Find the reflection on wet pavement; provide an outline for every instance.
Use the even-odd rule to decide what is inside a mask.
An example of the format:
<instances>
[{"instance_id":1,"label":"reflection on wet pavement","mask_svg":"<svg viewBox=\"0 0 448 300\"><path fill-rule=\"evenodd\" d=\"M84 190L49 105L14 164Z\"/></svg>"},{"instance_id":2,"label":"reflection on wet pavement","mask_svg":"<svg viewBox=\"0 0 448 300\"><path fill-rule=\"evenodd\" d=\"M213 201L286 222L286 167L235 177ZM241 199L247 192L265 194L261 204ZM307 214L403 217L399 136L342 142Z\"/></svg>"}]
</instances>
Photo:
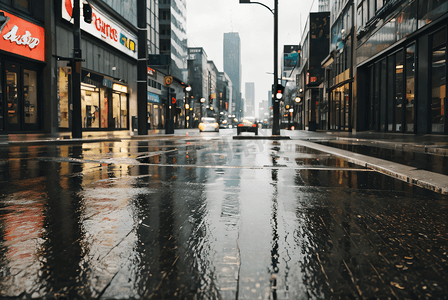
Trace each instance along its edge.
<instances>
[{"instance_id":1,"label":"reflection on wet pavement","mask_svg":"<svg viewBox=\"0 0 448 300\"><path fill-rule=\"evenodd\" d=\"M0 298L139 299L285 299L444 298L447 294L448 259L447 250L448 229L445 221L448 210L448 198L348 163L338 158L301 146L299 141L247 141L215 138L207 140L197 138L163 141L142 141L108 142L84 145L36 146L0 148Z\"/></svg>"}]
</instances>

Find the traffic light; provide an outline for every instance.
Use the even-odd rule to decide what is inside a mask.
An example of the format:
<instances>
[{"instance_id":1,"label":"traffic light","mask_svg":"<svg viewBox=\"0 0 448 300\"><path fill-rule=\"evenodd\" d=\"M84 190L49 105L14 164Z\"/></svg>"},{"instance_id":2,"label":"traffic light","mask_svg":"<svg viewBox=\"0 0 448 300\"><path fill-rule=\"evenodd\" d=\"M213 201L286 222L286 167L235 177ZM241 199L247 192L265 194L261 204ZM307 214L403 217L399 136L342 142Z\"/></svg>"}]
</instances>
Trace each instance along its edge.
<instances>
[{"instance_id":1,"label":"traffic light","mask_svg":"<svg viewBox=\"0 0 448 300\"><path fill-rule=\"evenodd\" d=\"M278 100L282 100L284 92L284 86L283 86L279 84L277 84L276 92L275 97Z\"/></svg>"},{"instance_id":2,"label":"traffic light","mask_svg":"<svg viewBox=\"0 0 448 300\"><path fill-rule=\"evenodd\" d=\"M83 10L84 22L89 23L89 25L92 21L92 8L90 4L85 2L84 4L83 2Z\"/></svg>"}]
</instances>

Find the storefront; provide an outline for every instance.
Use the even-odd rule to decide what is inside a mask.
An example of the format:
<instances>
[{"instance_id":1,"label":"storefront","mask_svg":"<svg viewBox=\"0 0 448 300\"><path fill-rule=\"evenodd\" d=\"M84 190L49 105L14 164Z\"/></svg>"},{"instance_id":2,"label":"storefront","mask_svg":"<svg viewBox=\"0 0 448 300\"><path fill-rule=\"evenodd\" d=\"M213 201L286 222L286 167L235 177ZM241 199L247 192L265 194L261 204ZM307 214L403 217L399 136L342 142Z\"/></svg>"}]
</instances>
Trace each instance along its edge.
<instances>
[{"instance_id":1,"label":"storefront","mask_svg":"<svg viewBox=\"0 0 448 300\"><path fill-rule=\"evenodd\" d=\"M148 125L148 129L159 129L163 128L163 111L159 95L149 92L148 93L147 101L148 111L148 119L147 121Z\"/></svg>"},{"instance_id":2,"label":"storefront","mask_svg":"<svg viewBox=\"0 0 448 300\"><path fill-rule=\"evenodd\" d=\"M0 10L0 36L0 83L0 134L5 133L31 131L37 131L42 129L42 121L44 116L43 109L43 92L41 88L44 82L42 72L45 62L45 32L44 28L21 18L4 10Z\"/></svg>"},{"instance_id":3,"label":"storefront","mask_svg":"<svg viewBox=\"0 0 448 300\"><path fill-rule=\"evenodd\" d=\"M440 1L414 0L399 6L394 13L395 17L386 19L381 28L363 40L364 42L357 48L358 72L357 80L358 130L370 130L384 132L430 134L448 134L446 87L447 70L446 66L447 54L446 47L448 36L447 28L448 12L447 1Z\"/></svg>"},{"instance_id":4,"label":"storefront","mask_svg":"<svg viewBox=\"0 0 448 300\"><path fill-rule=\"evenodd\" d=\"M128 86L122 83L114 82L112 78L84 70L82 71L81 96L81 104L82 126L83 130L129 129L129 115ZM59 79L58 83L59 99L59 105L58 109L59 113L59 126L61 129L66 128L70 128L70 92L70 68L66 67L59 67Z\"/></svg>"},{"instance_id":5,"label":"storefront","mask_svg":"<svg viewBox=\"0 0 448 300\"><path fill-rule=\"evenodd\" d=\"M130 129L130 109L132 96L132 83L136 83L137 49L136 42L137 36L123 25L114 17L106 13L99 7L92 5L92 23L81 22L82 36L82 52L84 60L82 64L81 85L81 114L83 131L126 130ZM60 131L71 129L71 69L67 61L58 61L58 120ZM71 50L65 46L71 42L72 36L68 24L72 19L69 11L63 6L61 25L57 26L58 55L66 57Z\"/></svg>"}]
</instances>

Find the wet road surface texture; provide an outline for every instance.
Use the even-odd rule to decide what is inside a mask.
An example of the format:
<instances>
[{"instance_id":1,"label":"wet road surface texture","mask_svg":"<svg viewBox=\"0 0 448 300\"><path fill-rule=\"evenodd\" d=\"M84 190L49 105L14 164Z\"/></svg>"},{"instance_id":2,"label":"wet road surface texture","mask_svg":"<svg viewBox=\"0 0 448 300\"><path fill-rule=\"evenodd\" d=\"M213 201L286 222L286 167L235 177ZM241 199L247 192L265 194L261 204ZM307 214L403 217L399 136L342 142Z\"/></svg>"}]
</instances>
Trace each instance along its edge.
<instances>
[{"instance_id":1,"label":"wet road surface texture","mask_svg":"<svg viewBox=\"0 0 448 300\"><path fill-rule=\"evenodd\" d=\"M230 136L205 134L201 136L145 141L104 142L75 145L35 145L0 148L0 298L134 299L446 299L448 292L448 206L447 197L408 184L300 145L300 141L232 140Z\"/></svg>"}]
</instances>

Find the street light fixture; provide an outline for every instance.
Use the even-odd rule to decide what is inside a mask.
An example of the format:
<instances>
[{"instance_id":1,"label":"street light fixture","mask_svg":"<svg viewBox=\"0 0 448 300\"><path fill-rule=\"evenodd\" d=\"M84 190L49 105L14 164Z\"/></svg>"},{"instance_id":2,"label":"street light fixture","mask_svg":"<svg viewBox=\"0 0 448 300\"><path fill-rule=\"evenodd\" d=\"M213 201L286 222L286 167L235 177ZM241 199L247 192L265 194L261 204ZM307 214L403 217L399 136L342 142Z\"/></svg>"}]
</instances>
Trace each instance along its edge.
<instances>
[{"instance_id":1,"label":"street light fixture","mask_svg":"<svg viewBox=\"0 0 448 300\"><path fill-rule=\"evenodd\" d=\"M201 110L200 113L200 117L202 120L203 114L203 104L204 104L206 99L205 98L201 98L200 101L201 105L200 110Z\"/></svg>"},{"instance_id":2,"label":"street light fixture","mask_svg":"<svg viewBox=\"0 0 448 300\"><path fill-rule=\"evenodd\" d=\"M278 81L278 0L274 0L274 9L270 8L264 4L259 2L252 2L249 0L240 0L239 4L243 3L252 4L258 4L263 6L269 10L274 16L274 82L273 87L274 91L277 91ZM274 99L273 104L273 120L272 135L280 135L279 113L280 109L280 103L279 99Z\"/></svg>"}]
</instances>

